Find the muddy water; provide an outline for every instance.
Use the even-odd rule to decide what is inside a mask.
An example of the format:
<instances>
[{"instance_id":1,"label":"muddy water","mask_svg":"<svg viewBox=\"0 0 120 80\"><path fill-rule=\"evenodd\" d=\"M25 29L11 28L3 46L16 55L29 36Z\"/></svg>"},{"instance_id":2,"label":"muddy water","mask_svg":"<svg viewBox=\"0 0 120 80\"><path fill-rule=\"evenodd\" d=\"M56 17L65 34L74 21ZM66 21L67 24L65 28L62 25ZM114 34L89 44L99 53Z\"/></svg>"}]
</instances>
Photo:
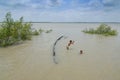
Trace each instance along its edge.
<instances>
[{"instance_id":1,"label":"muddy water","mask_svg":"<svg viewBox=\"0 0 120 80\"><path fill-rule=\"evenodd\" d=\"M33 27L37 29L41 28L45 30L51 29L53 30L52 32L48 34L46 33L42 33L41 35L33 37L32 41L27 41L18 45L15 45L10 47L4 48L0 48L0 80L120 80L120 75L119 77L120 71L120 35L119 33L118 36L112 37L107 37L96 35L91 35L82 33L81 30L85 29L86 28L96 27L100 24L98 23L35 23L34 22ZM61 36L61 35L65 36L57 43L55 51L56 51L56 55L54 58L58 64L55 64L53 60L53 56L52 49L54 43L57 38ZM109 24L113 29L117 29L120 34L120 32L120 24L116 23L109 23ZM70 50L66 50L66 46L68 42L71 39L75 41L75 43L70 48ZM81 50L83 50L83 54L78 53Z\"/></svg>"}]
</instances>

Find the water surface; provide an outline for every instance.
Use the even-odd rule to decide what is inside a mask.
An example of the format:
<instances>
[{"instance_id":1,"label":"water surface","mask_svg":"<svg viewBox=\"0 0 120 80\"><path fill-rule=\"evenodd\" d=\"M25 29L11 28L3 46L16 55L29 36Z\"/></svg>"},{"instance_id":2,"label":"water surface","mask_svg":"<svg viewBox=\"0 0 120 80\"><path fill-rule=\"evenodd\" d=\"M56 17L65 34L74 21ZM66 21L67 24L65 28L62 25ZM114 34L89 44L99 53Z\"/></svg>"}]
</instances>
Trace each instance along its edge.
<instances>
[{"instance_id":1,"label":"water surface","mask_svg":"<svg viewBox=\"0 0 120 80\"><path fill-rule=\"evenodd\" d=\"M45 30L51 29L53 30L52 32L48 34L46 33L42 33L41 35L33 37L32 41L27 41L21 44L5 48L0 48L0 80L120 80L120 75L119 77L120 71L120 35L107 37L98 35L92 35L81 32L84 29L89 28L93 28L98 27L100 23L33 23L33 28L37 29L41 28ZM55 59L58 64L55 64L53 60L53 55L52 51L53 45L57 38L61 36L65 36L57 43L56 48L56 54ZM113 29L117 29L117 30L120 34L120 24L118 23L106 23L111 26L112 26ZM74 40L75 44L70 47L70 50L66 50L66 46L68 42L70 39ZM80 50L83 50L84 54L81 55L79 54Z\"/></svg>"}]
</instances>

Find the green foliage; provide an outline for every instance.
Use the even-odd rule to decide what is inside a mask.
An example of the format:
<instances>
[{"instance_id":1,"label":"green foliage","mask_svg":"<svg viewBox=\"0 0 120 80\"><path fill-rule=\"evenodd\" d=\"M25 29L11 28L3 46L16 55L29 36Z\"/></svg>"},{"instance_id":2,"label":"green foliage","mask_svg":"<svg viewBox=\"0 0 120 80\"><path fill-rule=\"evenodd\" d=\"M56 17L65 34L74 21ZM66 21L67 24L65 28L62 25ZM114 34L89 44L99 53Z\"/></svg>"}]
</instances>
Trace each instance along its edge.
<instances>
[{"instance_id":1,"label":"green foliage","mask_svg":"<svg viewBox=\"0 0 120 80\"><path fill-rule=\"evenodd\" d=\"M45 30L40 29L39 28L39 32L41 33Z\"/></svg>"},{"instance_id":2,"label":"green foliage","mask_svg":"<svg viewBox=\"0 0 120 80\"><path fill-rule=\"evenodd\" d=\"M48 33L52 32L52 29L48 30L45 32Z\"/></svg>"},{"instance_id":3,"label":"green foliage","mask_svg":"<svg viewBox=\"0 0 120 80\"><path fill-rule=\"evenodd\" d=\"M34 35L39 35L40 34L39 31L35 30L31 33Z\"/></svg>"},{"instance_id":4,"label":"green foliage","mask_svg":"<svg viewBox=\"0 0 120 80\"><path fill-rule=\"evenodd\" d=\"M90 28L89 30L87 29L82 31L85 33L94 34L99 34L107 36L111 35L115 36L113 35L117 35L117 31L116 30L112 30L111 27L105 24L101 24L97 29Z\"/></svg>"},{"instance_id":5,"label":"green foliage","mask_svg":"<svg viewBox=\"0 0 120 80\"><path fill-rule=\"evenodd\" d=\"M22 40L30 40L32 35L31 36L32 32L31 28L32 24L30 23L23 23L23 17L21 17L18 21L14 21L12 17L11 18L11 13L9 13L11 12L7 13L5 17L5 22L4 20L0 26L0 46L3 47L8 46L14 44L19 41Z\"/></svg>"}]
</instances>

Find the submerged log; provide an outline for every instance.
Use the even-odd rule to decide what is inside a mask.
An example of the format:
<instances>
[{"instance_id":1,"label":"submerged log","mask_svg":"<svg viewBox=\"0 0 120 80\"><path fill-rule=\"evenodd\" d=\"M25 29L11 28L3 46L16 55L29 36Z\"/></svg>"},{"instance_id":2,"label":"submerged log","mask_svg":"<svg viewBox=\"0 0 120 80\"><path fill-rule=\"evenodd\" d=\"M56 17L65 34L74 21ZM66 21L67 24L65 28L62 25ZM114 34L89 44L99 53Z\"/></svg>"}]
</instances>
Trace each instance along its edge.
<instances>
[{"instance_id":1,"label":"submerged log","mask_svg":"<svg viewBox=\"0 0 120 80\"><path fill-rule=\"evenodd\" d=\"M56 61L55 55L56 57L55 47L58 41L62 38L64 37L62 36L58 38L55 42L53 46L53 60L55 64L59 63Z\"/></svg>"}]
</instances>

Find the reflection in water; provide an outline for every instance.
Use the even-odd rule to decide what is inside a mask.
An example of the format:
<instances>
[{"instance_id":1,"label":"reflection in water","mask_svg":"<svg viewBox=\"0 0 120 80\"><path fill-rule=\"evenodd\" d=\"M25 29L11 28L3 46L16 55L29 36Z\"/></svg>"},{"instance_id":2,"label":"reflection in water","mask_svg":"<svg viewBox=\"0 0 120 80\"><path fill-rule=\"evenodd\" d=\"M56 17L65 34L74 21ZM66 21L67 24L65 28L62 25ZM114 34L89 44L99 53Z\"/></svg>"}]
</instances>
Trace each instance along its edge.
<instances>
[{"instance_id":1,"label":"reflection in water","mask_svg":"<svg viewBox=\"0 0 120 80\"><path fill-rule=\"evenodd\" d=\"M56 64L58 64L58 62L55 55L54 57L53 55L53 62Z\"/></svg>"},{"instance_id":2,"label":"reflection in water","mask_svg":"<svg viewBox=\"0 0 120 80\"><path fill-rule=\"evenodd\" d=\"M37 28L38 30L39 28L46 29L53 29L53 32L49 33L50 34L42 33L41 35L33 37L32 41L27 41L19 45L17 45L5 48L0 48L0 80L81 80L120 80L120 75L119 77L120 71L120 53L119 55L120 49L120 42L119 44L120 39L120 35L112 37L107 37L96 35L91 35L82 33L81 30L92 27L97 27L99 23L34 23L33 27ZM67 36L67 37L62 39L57 43L56 48L56 56L53 57L53 45L56 39L62 35ZM68 42L70 39L74 40L75 44L70 47L70 50L66 50L66 46ZM112 24L112 23L108 25L110 25L120 33L120 24ZM80 55L80 50L84 50L84 54ZM53 60L57 63L59 64L54 64Z\"/></svg>"}]
</instances>

